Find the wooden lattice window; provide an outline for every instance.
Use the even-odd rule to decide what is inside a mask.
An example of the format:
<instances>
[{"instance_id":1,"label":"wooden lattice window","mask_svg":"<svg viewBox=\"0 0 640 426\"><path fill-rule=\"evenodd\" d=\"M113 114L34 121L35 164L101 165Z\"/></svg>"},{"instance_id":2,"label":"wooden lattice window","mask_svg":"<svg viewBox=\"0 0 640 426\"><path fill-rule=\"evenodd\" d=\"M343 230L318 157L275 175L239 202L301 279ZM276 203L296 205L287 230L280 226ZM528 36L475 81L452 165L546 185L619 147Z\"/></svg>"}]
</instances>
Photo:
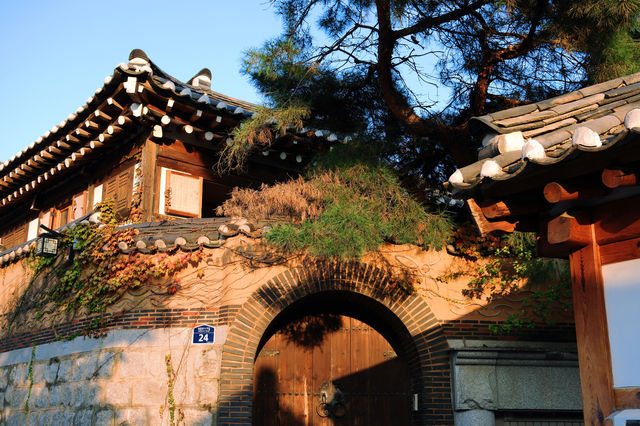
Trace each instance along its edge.
<instances>
[{"instance_id":1,"label":"wooden lattice window","mask_svg":"<svg viewBox=\"0 0 640 426\"><path fill-rule=\"evenodd\" d=\"M190 217L201 217L203 178L184 173L171 170L167 170L166 175L165 208L165 212L168 214Z\"/></svg>"}]
</instances>

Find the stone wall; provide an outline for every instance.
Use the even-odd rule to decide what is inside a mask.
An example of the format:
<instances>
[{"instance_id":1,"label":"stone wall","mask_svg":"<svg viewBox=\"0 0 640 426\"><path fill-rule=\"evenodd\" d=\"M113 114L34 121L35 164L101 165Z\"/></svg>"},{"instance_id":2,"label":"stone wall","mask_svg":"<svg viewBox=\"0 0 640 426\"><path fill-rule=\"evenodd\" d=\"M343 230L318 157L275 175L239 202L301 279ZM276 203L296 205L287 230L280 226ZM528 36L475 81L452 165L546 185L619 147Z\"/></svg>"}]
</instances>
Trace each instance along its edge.
<instances>
[{"instance_id":1,"label":"stone wall","mask_svg":"<svg viewBox=\"0 0 640 426\"><path fill-rule=\"evenodd\" d=\"M183 418L189 425L209 425L215 423L219 389L221 349L226 337L227 326L216 327L216 344L191 345L191 329L180 328L145 330L115 330L100 338L77 338L71 341L51 343L37 346L32 357L32 347L0 354L0 424L17 425L30 424L89 425L136 424L161 425L170 423L170 407L166 356L170 355L175 377L172 391L175 402L175 419Z\"/></svg>"}]
</instances>

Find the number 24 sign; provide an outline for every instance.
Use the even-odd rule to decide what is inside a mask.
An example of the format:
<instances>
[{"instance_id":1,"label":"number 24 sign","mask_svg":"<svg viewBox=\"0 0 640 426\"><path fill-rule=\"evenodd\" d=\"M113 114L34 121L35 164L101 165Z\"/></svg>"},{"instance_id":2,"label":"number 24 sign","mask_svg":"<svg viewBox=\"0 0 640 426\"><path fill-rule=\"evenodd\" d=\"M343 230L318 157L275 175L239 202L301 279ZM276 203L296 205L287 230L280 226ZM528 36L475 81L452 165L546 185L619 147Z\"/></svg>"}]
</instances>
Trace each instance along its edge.
<instances>
[{"instance_id":1,"label":"number 24 sign","mask_svg":"<svg viewBox=\"0 0 640 426\"><path fill-rule=\"evenodd\" d=\"M200 325L193 328L193 333L192 344L213 344L215 336L215 328L211 326L207 325Z\"/></svg>"}]
</instances>

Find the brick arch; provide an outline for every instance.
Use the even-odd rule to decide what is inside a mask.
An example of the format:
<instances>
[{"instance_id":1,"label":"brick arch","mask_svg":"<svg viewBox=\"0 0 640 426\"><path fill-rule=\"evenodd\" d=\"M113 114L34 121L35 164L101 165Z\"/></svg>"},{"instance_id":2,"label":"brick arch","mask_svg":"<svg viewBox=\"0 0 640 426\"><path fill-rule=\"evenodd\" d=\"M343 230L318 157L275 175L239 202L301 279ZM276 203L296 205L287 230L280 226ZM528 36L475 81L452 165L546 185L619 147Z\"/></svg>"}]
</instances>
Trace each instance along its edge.
<instances>
[{"instance_id":1,"label":"brick arch","mask_svg":"<svg viewBox=\"0 0 640 426\"><path fill-rule=\"evenodd\" d=\"M374 266L356 262L350 263L319 263L287 270L270 280L253 293L243 305L230 327L222 352L218 418L218 425L235 424L251 425L253 382L253 365L262 338L278 315L301 299L331 292L346 292L370 299L398 323L403 330L393 330L400 335L400 348L412 373L412 393L419 393L419 410L412 413L412 424L453 424L453 415L451 401L449 349L438 322L425 301L419 295L411 295L392 285L388 273Z\"/></svg>"}]
</instances>

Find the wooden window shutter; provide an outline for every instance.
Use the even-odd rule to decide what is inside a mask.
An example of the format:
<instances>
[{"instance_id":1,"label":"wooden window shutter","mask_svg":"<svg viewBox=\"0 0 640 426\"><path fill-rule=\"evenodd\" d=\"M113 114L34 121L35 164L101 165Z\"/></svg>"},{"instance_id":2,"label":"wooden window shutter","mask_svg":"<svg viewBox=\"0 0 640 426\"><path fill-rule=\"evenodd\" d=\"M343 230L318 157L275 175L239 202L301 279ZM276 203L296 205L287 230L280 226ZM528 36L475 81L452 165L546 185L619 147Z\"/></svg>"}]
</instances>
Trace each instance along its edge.
<instances>
[{"instance_id":1,"label":"wooden window shutter","mask_svg":"<svg viewBox=\"0 0 640 426\"><path fill-rule=\"evenodd\" d=\"M170 170L167 170L166 181L166 185L167 189L165 201L165 209L166 213L176 215L190 217L201 217L202 195L203 179L189 174Z\"/></svg>"},{"instance_id":2,"label":"wooden window shutter","mask_svg":"<svg viewBox=\"0 0 640 426\"><path fill-rule=\"evenodd\" d=\"M133 168L129 168L107 179L103 184L103 200L113 199L114 203L114 210L119 216L124 217L128 215L131 203L133 186Z\"/></svg>"},{"instance_id":3,"label":"wooden window shutter","mask_svg":"<svg viewBox=\"0 0 640 426\"><path fill-rule=\"evenodd\" d=\"M120 215L126 216L130 210L132 197L133 185L133 176L134 168L130 168L117 175L117 187L116 210Z\"/></svg>"},{"instance_id":4,"label":"wooden window shutter","mask_svg":"<svg viewBox=\"0 0 640 426\"><path fill-rule=\"evenodd\" d=\"M27 236L28 224L23 225L14 229L7 234L5 236L2 240L4 245L7 249L18 245L26 241Z\"/></svg>"}]
</instances>

